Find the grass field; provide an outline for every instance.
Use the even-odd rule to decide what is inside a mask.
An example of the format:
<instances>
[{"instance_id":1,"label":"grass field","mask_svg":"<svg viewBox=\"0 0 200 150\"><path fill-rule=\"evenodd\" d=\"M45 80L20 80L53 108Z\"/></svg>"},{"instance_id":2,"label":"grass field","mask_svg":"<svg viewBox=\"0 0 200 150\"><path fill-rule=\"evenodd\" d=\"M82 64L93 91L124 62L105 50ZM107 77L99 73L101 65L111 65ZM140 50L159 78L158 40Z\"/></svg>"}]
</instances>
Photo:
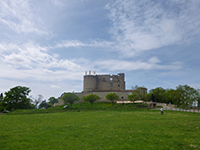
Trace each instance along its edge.
<instances>
[{"instance_id":1,"label":"grass field","mask_svg":"<svg viewBox=\"0 0 200 150\"><path fill-rule=\"evenodd\" d=\"M138 149L153 149L151 150L160 149L178 149L182 150L195 149L200 149L200 114L189 112L185 112L165 111L165 115L160 115L160 112L155 110L141 109L133 109L131 110L126 110L120 111L116 110L76 111L70 111L54 113L30 114L0 115L0 150L16 150L20 149L27 150L65 150L63 149L75 150L84 149L82 150L111 149L115 150Z\"/></svg>"}]
</instances>

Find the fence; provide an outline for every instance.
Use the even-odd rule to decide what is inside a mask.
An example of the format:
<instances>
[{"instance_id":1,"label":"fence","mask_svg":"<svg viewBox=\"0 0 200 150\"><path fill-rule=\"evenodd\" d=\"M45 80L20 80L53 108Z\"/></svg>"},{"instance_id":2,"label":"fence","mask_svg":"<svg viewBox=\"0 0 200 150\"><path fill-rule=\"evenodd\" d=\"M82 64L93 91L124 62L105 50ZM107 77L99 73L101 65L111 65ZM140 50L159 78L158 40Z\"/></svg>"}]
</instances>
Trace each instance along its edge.
<instances>
[{"instance_id":1,"label":"fence","mask_svg":"<svg viewBox=\"0 0 200 150\"><path fill-rule=\"evenodd\" d=\"M193 109L189 108L177 107L178 108L167 107L162 108L165 110L179 111L192 112L200 113L200 107L194 107Z\"/></svg>"}]
</instances>

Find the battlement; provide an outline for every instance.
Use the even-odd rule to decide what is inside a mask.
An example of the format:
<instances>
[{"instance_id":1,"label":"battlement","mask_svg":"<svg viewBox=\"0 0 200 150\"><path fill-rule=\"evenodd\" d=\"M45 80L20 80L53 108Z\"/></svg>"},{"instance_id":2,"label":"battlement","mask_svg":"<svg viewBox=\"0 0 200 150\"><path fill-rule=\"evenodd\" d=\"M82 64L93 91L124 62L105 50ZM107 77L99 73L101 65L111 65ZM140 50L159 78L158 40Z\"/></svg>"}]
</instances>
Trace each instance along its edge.
<instances>
[{"instance_id":1,"label":"battlement","mask_svg":"<svg viewBox=\"0 0 200 150\"><path fill-rule=\"evenodd\" d=\"M97 75L95 72L94 75L93 74L92 76L90 71L88 76L86 72L86 75L84 77L84 83L83 92L89 92L95 90L125 90L125 84L124 77L124 73L120 73L117 75Z\"/></svg>"}]
</instances>

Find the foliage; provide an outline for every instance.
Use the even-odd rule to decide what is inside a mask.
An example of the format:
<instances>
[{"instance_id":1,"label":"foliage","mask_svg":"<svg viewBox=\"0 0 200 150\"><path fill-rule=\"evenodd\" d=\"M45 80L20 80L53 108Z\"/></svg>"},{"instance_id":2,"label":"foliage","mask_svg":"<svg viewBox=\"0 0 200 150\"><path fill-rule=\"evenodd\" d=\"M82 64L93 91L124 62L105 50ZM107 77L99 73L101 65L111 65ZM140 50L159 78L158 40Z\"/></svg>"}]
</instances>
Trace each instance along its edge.
<instances>
[{"instance_id":1,"label":"foliage","mask_svg":"<svg viewBox=\"0 0 200 150\"><path fill-rule=\"evenodd\" d=\"M198 100L199 96L199 95L198 91L191 87L187 85L179 85L177 88L177 89L179 96L179 104L184 106L188 106L191 107L193 102L193 101Z\"/></svg>"},{"instance_id":2,"label":"foliage","mask_svg":"<svg viewBox=\"0 0 200 150\"><path fill-rule=\"evenodd\" d=\"M47 103L46 100L45 100L41 102L39 106L39 108L44 108L46 109L53 106L52 105L51 103Z\"/></svg>"},{"instance_id":3,"label":"foliage","mask_svg":"<svg viewBox=\"0 0 200 150\"><path fill-rule=\"evenodd\" d=\"M3 101L0 101L0 112L2 112L4 110Z\"/></svg>"},{"instance_id":4,"label":"foliage","mask_svg":"<svg viewBox=\"0 0 200 150\"><path fill-rule=\"evenodd\" d=\"M134 101L139 99L139 95L138 97L137 93L132 93L130 96L129 94L127 98L130 100L128 101Z\"/></svg>"},{"instance_id":5,"label":"foliage","mask_svg":"<svg viewBox=\"0 0 200 150\"><path fill-rule=\"evenodd\" d=\"M51 97L48 99L51 104L54 105L54 103L58 103L58 99L55 98L55 97Z\"/></svg>"},{"instance_id":6,"label":"foliage","mask_svg":"<svg viewBox=\"0 0 200 150\"><path fill-rule=\"evenodd\" d=\"M31 108L31 99L27 98L27 97L29 94L31 90L27 87L17 86L13 88L12 88L7 92L5 92L5 96L2 103L4 103L1 105L3 105L5 109L9 110L18 109L27 109Z\"/></svg>"},{"instance_id":7,"label":"foliage","mask_svg":"<svg viewBox=\"0 0 200 150\"><path fill-rule=\"evenodd\" d=\"M38 96L34 98L31 96L32 102L36 107L39 103L41 103L43 99L43 96L40 94L38 94Z\"/></svg>"},{"instance_id":8,"label":"foliage","mask_svg":"<svg viewBox=\"0 0 200 150\"><path fill-rule=\"evenodd\" d=\"M144 91L144 87L139 87L136 85L136 86L131 88L134 90L131 95L128 95L129 102L130 101L142 100L146 101L147 99L147 94L145 89Z\"/></svg>"},{"instance_id":9,"label":"foliage","mask_svg":"<svg viewBox=\"0 0 200 150\"><path fill-rule=\"evenodd\" d=\"M111 101L113 106L114 102L114 101L119 99L119 96L115 93L110 93L106 95L106 99Z\"/></svg>"},{"instance_id":10,"label":"foliage","mask_svg":"<svg viewBox=\"0 0 200 150\"><path fill-rule=\"evenodd\" d=\"M100 99L100 97L99 96L94 94L90 94L90 95L85 96L84 95L83 100L87 101L91 103L91 108L93 103L93 102Z\"/></svg>"},{"instance_id":11,"label":"foliage","mask_svg":"<svg viewBox=\"0 0 200 150\"><path fill-rule=\"evenodd\" d=\"M149 95L151 95L151 100L158 102L165 103L170 103L178 105L178 106L191 107L194 101L200 101L200 97L199 90L197 90L187 85L180 85L175 88L177 89L164 89L160 87L150 90Z\"/></svg>"},{"instance_id":12,"label":"foliage","mask_svg":"<svg viewBox=\"0 0 200 150\"><path fill-rule=\"evenodd\" d=\"M3 100L3 93L1 93L0 96L0 101Z\"/></svg>"},{"instance_id":13,"label":"foliage","mask_svg":"<svg viewBox=\"0 0 200 150\"><path fill-rule=\"evenodd\" d=\"M69 103L71 106L72 108L72 105L74 102L79 100L79 98L76 94L72 93L65 93L62 98L63 99L65 104Z\"/></svg>"},{"instance_id":14,"label":"foliage","mask_svg":"<svg viewBox=\"0 0 200 150\"><path fill-rule=\"evenodd\" d=\"M151 97L153 100L152 101L164 103L166 102L165 99L165 94L166 90L161 87L157 87L157 88L150 90L149 93L151 93L152 96Z\"/></svg>"}]
</instances>

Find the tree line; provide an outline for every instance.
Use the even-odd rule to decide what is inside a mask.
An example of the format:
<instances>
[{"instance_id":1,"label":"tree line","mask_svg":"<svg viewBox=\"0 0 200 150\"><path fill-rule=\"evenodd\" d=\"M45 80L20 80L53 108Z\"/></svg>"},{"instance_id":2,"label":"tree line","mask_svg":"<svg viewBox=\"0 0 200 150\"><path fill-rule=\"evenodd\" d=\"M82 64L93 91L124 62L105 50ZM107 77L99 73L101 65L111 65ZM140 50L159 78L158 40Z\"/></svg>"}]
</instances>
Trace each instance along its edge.
<instances>
[{"instance_id":1,"label":"tree line","mask_svg":"<svg viewBox=\"0 0 200 150\"><path fill-rule=\"evenodd\" d=\"M175 88L177 89L165 89L161 87L158 87L149 91L149 93L142 93L142 87L135 86L137 87L135 88L134 86L135 91L130 95L129 94L128 99L132 101L140 99L138 100L140 100L157 102L170 104L174 104L178 106L192 107L194 104L195 102L196 104L196 105L200 106L200 90L198 89L194 89L194 88L187 85L180 85Z\"/></svg>"},{"instance_id":2,"label":"tree line","mask_svg":"<svg viewBox=\"0 0 200 150\"><path fill-rule=\"evenodd\" d=\"M48 102L45 100L44 100L42 95L40 94L36 97L29 96L30 91L31 92L30 88L22 86L17 86L10 89L10 90L4 93L5 96L4 97L2 92L1 94L0 97L0 112L4 110L10 110L8 111L19 109L34 109L38 106L40 108L45 107L45 108L53 106L54 102L55 103L59 101L54 97L50 97L48 100Z\"/></svg>"},{"instance_id":3,"label":"tree line","mask_svg":"<svg viewBox=\"0 0 200 150\"><path fill-rule=\"evenodd\" d=\"M131 95L128 95L128 100L133 101L140 100L157 102L170 104L174 104L178 106L192 107L196 101L196 105L200 106L200 90L198 89L194 89L194 88L187 85L180 85L173 89L165 89L161 87L158 87L149 91L149 93L145 92L143 87L139 87L137 86L133 87L133 91ZM59 101L54 97L51 97L47 100L49 101L43 100L43 96L39 94L37 97L28 96L31 91L28 87L17 86L4 93L4 97L2 92L0 95L0 112L4 110L26 109L35 109L37 105L40 108L46 108L51 107L56 103ZM65 104L71 104L71 108L74 102L79 100L79 97L73 93L67 93L62 96L62 98ZM92 105L95 101L100 99L99 95L91 94L90 95L84 96L83 99L84 100L91 103L91 107L93 106ZM119 96L115 93L110 93L106 95L106 99L109 100L114 104L115 101L119 99Z\"/></svg>"}]
</instances>

